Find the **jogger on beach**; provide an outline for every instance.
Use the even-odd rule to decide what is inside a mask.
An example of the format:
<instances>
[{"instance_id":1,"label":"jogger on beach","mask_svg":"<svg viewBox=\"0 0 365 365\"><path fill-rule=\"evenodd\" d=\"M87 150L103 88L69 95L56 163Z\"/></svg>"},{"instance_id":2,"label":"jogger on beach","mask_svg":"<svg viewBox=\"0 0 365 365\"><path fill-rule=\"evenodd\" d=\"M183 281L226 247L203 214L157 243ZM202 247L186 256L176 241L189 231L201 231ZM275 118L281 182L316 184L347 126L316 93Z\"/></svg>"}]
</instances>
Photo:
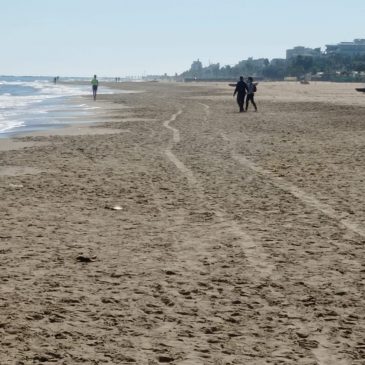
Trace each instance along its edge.
<instances>
[{"instance_id":1,"label":"jogger on beach","mask_svg":"<svg viewBox=\"0 0 365 365\"><path fill-rule=\"evenodd\" d=\"M233 94L234 97L237 93L237 102L239 106L240 110L240 112L244 112L244 104L246 92L248 89L247 90L247 85L244 81L244 80L243 76L240 76L240 81L237 82L235 90Z\"/></svg>"},{"instance_id":2,"label":"jogger on beach","mask_svg":"<svg viewBox=\"0 0 365 365\"><path fill-rule=\"evenodd\" d=\"M91 81L92 86L93 96L94 100L96 100L97 89L98 87L99 81L98 83L97 77L95 74L94 77Z\"/></svg>"}]
</instances>

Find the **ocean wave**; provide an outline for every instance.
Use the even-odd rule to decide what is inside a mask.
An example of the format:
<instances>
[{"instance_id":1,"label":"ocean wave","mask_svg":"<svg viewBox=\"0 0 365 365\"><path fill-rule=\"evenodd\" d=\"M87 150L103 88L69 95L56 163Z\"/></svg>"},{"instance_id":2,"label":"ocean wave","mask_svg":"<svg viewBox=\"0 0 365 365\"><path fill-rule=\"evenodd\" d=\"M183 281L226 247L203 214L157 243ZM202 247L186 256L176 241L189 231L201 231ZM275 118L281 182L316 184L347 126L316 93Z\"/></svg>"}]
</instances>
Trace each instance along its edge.
<instances>
[{"instance_id":1,"label":"ocean wave","mask_svg":"<svg viewBox=\"0 0 365 365\"><path fill-rule=\"evenodd\" d=\"M28 78L30 77L15 79L17 78L11 78L0 79L0 134L4 133L20 127L43 124L46 125L58 123L62 124L74 118L78 115L87 114L98 107L84 103L77 104L65 102L65 98L71 98L75 96L82 96L91 95L91 85L70 85L58 83L54 84L51 79ZM101 88L102 93L110 94L115 92L113 90Z\"/></svg>"},{"instance_id":2,"label":"ocean wave","mask_svg":"<svg viewBox=\"0 0 365 365\"><path fill-rule=\"evenodd\" d=\"M24 121L18 120L3 120L0 116L0 133L3 133L10 130L24 126Z\"/></svg>"}]
</instances>

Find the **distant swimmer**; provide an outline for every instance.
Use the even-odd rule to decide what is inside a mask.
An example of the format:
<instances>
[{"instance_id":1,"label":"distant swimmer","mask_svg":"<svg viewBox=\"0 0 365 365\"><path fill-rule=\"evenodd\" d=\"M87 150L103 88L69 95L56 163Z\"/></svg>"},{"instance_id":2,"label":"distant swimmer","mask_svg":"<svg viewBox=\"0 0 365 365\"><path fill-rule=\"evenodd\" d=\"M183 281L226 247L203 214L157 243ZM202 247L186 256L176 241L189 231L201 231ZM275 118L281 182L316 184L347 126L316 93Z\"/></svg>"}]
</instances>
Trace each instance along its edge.
<instances>
[{"instance_id":1,"label":"distant swimmer","mask_svg":"<svg viewBox=\"0 0 365 365\"><path fill-rule=\"evenodd\" d=\"M250 100L251 102L254 107L256 112L257 112L257 106L254 100L254 94L257 90L257 83L253 83L253 79L252 77L248 77L247 90L248 90L246 100L246 111L247 111L249 103Z\"/></svg>"},{"instance_id":2,"label":"distant swimmer","mask_svg":"<svg viewBox=\"0 0 365 365\"><path fill-rule=\"evenodd\" d=\"M237 82L235 90L233 94L234 97L237 93L237 102L239 106L240 112L244 112L244 105L245 97L247 89L247 85L244 81L244 80L243 76L240 76L240 81Z\"/></svg>"},{"instance_id":3,"label":"distant swimmer","mask_svg":"<svg viewBox=\"0 0 365 365\"><path fill-rule=\"evenodd\" d=\"M96 100L96 96L99 82L96 75L95 74L92 80L91 80L93 95L94 100Z\"/></svg>"}]
</instances>

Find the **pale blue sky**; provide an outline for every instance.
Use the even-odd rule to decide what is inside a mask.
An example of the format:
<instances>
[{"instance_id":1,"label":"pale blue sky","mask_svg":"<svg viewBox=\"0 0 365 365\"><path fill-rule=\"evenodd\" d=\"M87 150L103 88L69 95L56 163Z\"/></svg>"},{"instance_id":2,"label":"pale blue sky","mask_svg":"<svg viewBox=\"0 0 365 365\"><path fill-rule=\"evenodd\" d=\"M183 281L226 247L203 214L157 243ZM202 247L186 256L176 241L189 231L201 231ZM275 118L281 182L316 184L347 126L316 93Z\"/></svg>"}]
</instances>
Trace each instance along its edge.
<instances>
[{"instance_id":1,"label":"pale blue sky","mask_svg":"<svg viewBox=\"0 0 365 365\"><path fill-rule=\"evenodd\" d=\"M365 38L365 0L148 0L0 0L1 20L0 24L1 40L0 74L33 75L88 76L95 73L101 76L118 76L163 73L180 73L190 67L192 61L198 58L206 65L209 61L224 64L233 64L248 57L285 57L285 50L294 46L322 47L326 44L352 40L356 38Z\"/></svg>"}]
</instances>

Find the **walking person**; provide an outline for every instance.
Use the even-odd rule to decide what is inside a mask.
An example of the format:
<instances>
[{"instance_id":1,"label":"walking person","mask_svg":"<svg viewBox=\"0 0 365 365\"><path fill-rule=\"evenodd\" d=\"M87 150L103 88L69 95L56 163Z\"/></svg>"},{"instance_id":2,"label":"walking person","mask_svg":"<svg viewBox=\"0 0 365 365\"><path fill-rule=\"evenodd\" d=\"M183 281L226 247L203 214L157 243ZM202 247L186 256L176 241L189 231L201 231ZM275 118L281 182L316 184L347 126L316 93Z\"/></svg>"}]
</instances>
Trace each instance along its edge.
<instances>
[{"instance_id":1,"label":"walking person","mask_svg":"<svg viewBox=\"0 0 365 365\"><path fill-rule=\"evenodd\" d=\"M256 83L253 83L253 79L252 77L248 77L247 89L246 106L246 112L248 109L248 107L250 100L256 111L257 113L257 106L254 100L254 94L257 90Z\"/></svg>"},{"instance_id":2,"label":"walking person","mask_svg":"<svg viewBox=\"0 0 365 365\"><path fill-rule=\"evenodd\" d=\"M93 95L93 99L96 100L96 96L99 82L96 75L95 74L92 80L91 80Z\"/></svg>"},{"instance_id":3,"label":"walking person","mask_svg":"<svg viewBox=\"0 0 365 365\"><path fill-rule=\"evenodd\" d=\"M246 92L248 89L247 90L247 85L244 81L244 80L243 76L240 76L240 81L237 82L235 90L233 94L234 97L237 93L237 102L239 106L239 110L240 112L244 112L244 104Z\"/></svg>"}]
</instances>

